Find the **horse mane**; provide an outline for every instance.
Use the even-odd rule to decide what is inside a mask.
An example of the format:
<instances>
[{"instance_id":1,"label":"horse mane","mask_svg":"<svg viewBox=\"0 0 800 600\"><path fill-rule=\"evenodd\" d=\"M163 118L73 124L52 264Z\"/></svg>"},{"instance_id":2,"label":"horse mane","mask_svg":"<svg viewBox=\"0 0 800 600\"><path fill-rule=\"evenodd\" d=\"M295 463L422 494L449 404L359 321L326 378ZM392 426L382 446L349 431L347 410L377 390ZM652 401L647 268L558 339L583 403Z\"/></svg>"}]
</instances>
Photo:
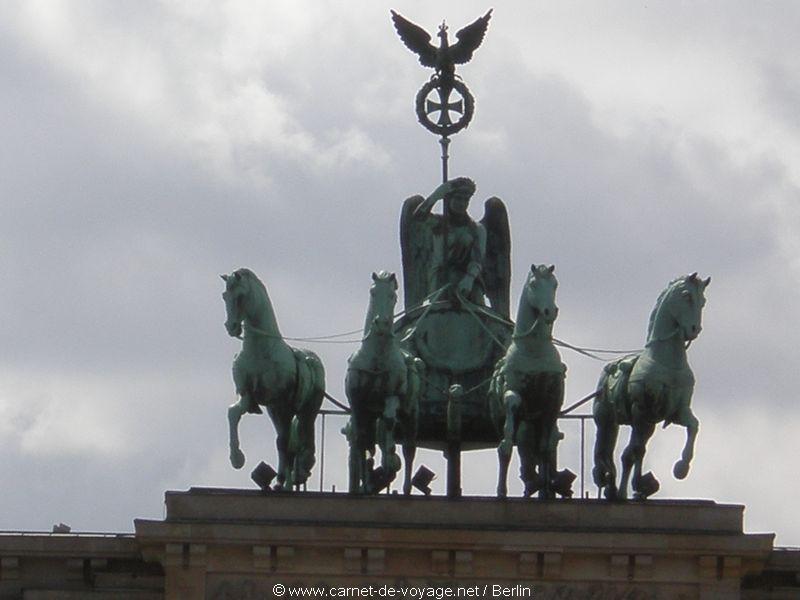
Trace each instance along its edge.
<instances>
[{"instance_id":1,"label":"horse mane","mask_svg":"<svg viewBox=\"0 0 800 600\"><path fill-rule=\"evenodd\" d=\"M234 272L234 275L238 274L240 276L246 279L250 282L256 284L261 291L266 295L267 294L265 285L261 281L255 274L251 269L242 267L238 269Z\"/></svg>"},{"instance_id":2,"label":"horse mane","mask_svg":"<svg viewBox=\"0 0 800 600\"><path fill-rule=\"evenodd\" d=\"M666 300L676 291L683 288L687 279L684 275L670 281L666 287L662 290L657 299L649 318L647 332L647 340L650 340L655 325L655 321L660 309Z\"/></svg>"}]
</instances>

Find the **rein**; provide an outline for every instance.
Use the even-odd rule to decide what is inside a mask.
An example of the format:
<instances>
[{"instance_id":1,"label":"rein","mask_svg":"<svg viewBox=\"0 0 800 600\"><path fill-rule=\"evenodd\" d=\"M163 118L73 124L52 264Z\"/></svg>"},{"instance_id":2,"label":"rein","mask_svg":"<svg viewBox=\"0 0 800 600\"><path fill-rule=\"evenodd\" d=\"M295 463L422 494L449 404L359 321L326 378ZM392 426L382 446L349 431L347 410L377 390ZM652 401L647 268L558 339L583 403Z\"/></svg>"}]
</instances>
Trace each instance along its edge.
<instances>
[{"instance_id":1,"label":"rein","mask_svg":"<svg viewBox=\"0 0 800 600\"><path fill-rule=\"evenodd\" d=\"M353 330L341 333L321 336L297 337L291 337L274 334L251 325L247 326L255 332L269 338L281 339L287 341L338 344L344 344L363 343L366 337L358 338L360 339L340 340L335 339L364 332L363 328ZM438 296L450 285L448 284L426 296L419 304L412 307L403 309L393 315L394 321L406 314L413 312L422 308L426 301L432 299L430 303L426 307L424 315L434 306L438 305ZM238 336L231 336L243 341L242 334Z\"/></svg>"},{"instance_id":2,"label":"rein","mask_svg":"<svg viewBox=\"0 0 800 600\"><path fill-rule=\"evenodd\" d=\"M471 315L475 318L478 323L497 345L504 351L506 350L506 347L495 335L483 322L478 316L471 306L472 303L463 298L460 293L457 292L457 297L461 300L463 305Z\"/></svg>"},{"instance_id":3,"label":"rein","mask_svg":"<svg viewBox=\"0 0 800 600\"><path fill-rule=\"evenodd\" d=\"M290 337L274 334L248 324L248 328L259 334L270 338L298 342L338 344L348 344L363 343L365 338L342 340L334 339L363 332L363 328L353 330L341 333L321 336L299 337ZM607 360L594 353L602 354L621 355L639 353L643 349L610 349L582 347L570 344L558 338L551 337L553 343L557 346L569 349L592 359L605 362ZM425 307L424 311L417 321L421 321L429 312L432 308L447 301L438 302L438 298L451 284L447 284L430 294L415 306L400 311L394 315L395 320L400 317ZM467 300L463 300L463 303L476 318L478 313L497 322L507 325L514 326L514 322L489 311L484 307L473 304ZM512 336L512 340L529 335L535 324L526 332ZM493 340L505 350L506 348L492 335ZM243 342L243 335L231 336ZM686 344L687 350L691 343L690 339ZM479 323L486 329L482 321L478 319ZM430 304L424 305L427 300L431 300ZM677 329L672 335L679 333Z\"/></svg>"},{"instance_id":4,"label":"rein","mask_svg":"<svg viewBox=\"0 0 800 600\"><path fill-rule=\"evenodd\" d=\"M672 333L666 336L652 339L646 342L645 347L649 347L653 342L666 341L676 336L680 336L681 331L679 326L676 326ZM691 344L695 340L690 339L688 340L684 340L685 350L688 350Z\"/></svg>"},{"instance_id":5,"label":"rein","mask_svg":"<svg viewBox=\"0 0 800 600\"><path fill-rule=\"evenodd\" d=\"M512 335L512 340L522 339L532 335L539 322L541 318L537 317L534 322L529 329L525 332L517 334L516 333ZM552 336L550 336L549 339L552 340Z\"/></svg>"}]
</instances>

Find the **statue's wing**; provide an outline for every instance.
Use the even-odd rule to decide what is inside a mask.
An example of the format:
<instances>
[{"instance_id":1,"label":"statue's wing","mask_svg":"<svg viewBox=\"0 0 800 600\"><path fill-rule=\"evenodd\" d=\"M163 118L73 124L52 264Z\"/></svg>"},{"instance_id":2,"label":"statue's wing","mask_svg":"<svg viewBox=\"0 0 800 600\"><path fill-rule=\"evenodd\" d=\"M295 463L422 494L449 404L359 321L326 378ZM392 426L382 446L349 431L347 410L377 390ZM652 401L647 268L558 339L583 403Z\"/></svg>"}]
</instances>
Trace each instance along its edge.
<instances>
[{"instance_id":1,"label":"statue's wing","mask_svg":"<svg viewBox=\"0 0 800 600\"><path fill-rule=\"evenodd\" d=\"M481 44L485 35L492 12L491 8L484 16L477 19L472 23L458 31L456 35L458 42L450 47L449 51L449 55L455 64L462 64L468 62L472 57L473 53Z\"/></svg>"},{"instance_id":2,"label":"statue's wing","mask_svg":"<svg viewBox=\"0 0 800 600\"><path fill-rule=\"evenodd\" d=\"M492 197L485 202L485 213L481 223L486 231L486 252L484 270L483 274L486 294L489 299L494 310L503 316L510 319L510 233L509 222L506 207L500 198Z\"/></svg>"},{"instance_id":3,"label":"statue's wing","mask_svg":"<svg viewBox=\"0 0 800 600\"><path fill-rule=\"evenodd\" d=\"M400 229L401 247L403 268L404 302L406 310L420 304L427 294L427 274L430 263L432 250L431 245L430 233L424 222L414 217L414 213L419 205L425 200L422 196L418 195L406 199L402 207Z\"/></svg>"},{"instance_id":4,"label":"statue's wing","mask_svg":"<svg viewBox=\"0 0 800 600\"><path fill-rule=\"evenodd\" d=\"M431 37L426 31L419 26L409 21L391 9L392 20L399 36L405 45L412 51L419 55L419 60L422 65L428 67L435 68L436 64L437 48L430 43Z\"/></svg>"}]
</instances>

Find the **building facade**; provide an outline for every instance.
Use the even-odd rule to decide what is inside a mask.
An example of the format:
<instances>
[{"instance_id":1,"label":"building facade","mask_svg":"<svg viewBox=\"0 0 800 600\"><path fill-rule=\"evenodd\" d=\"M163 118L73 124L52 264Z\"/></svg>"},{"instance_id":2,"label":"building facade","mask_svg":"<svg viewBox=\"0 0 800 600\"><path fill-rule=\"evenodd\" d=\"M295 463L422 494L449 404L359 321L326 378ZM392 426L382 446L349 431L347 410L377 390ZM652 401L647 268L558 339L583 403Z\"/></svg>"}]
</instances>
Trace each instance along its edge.
<instances>
[{"instance_id":1,"label":"building facade","mask_svg":"<svg viewBox=\"0 0 800 600\"><path fill-rule=\"evenodd\" d=\"M653 500L621 503L587 500L543 502L524 499L412 497L397 496L361 497L333 493L266 494L255 491L194 488L185 492L166 492L167 515L163 521L135 520L135 533L114 535L6 533L0 536L0 599L40 600L57 598L134 599L246 599L294 597L420 598L475 597L558 599L800 599L800 552L773 547L773 534L748 534L743 531L743 507L704 501Z\"/></svg>"}]
</instances>

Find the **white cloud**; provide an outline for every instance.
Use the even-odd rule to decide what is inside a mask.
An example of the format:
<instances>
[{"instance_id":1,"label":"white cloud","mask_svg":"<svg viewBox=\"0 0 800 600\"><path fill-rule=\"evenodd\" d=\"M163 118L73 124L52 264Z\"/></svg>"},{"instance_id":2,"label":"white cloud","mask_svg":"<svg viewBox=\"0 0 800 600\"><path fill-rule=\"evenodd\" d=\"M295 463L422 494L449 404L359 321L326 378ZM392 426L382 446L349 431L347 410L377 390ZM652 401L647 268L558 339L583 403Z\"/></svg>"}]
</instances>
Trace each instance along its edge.
<instances>
[{"instance_id":1,"label":"white cloud","mask_svg":"<svg viewBox=\"0 0 800 600\"><path fill-rule=\"evenodd\" d=\"M302 40L312 37L315 19L287 3L275 6L264 4L254 14L250 6L239 3L192 8L165 4L154 14L143 11L127 21L90 3L77 8L67 3L32 2L24 4L16 23L47 61L98 110L113 111L118 119L129 120L130 129L144 129L156 144L172 144L201 163L211 163L221 176L233 182L241 178L261 188L270 183L270 159L276 155L300 165L310 162L319 166L342 167L354 161L387 161L363 132L352 129L341 134L325 137L325 131L312 131L303 122L303 110L312 110L313 103L325 102L324 93L312 103L300 96L319 92L308 88L299 74L284 84L285 72L298 69L291 57L302 57Z\"/></svg>"},{"instance_id":2,"label":"white cloud","mask_svg":"<svg viewBox=\"0 0 800 600\"><path fill-rule=\"evenodd\" d=\"M0 416L5 436L24 454L40 456L65 456L118 457L129 453L131 441L125 423L126 412L119 402L119 391L108 381L101 378L89 382L80 377L59 375L54 373L18 372L5 372L0 379Z\"/></svg>"}]
</instances>

